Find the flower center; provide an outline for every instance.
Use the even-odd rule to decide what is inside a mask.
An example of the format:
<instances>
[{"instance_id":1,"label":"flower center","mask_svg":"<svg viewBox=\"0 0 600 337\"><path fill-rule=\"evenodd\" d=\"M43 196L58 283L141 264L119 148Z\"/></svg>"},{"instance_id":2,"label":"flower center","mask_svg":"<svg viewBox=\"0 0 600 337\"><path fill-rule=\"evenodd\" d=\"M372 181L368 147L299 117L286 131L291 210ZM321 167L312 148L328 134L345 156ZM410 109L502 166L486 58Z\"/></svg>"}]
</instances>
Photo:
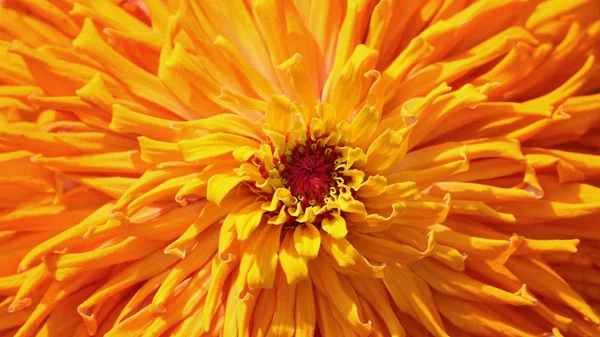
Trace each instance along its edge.
<instances>
[{"instance_id":1,"label":"flower center","mask_svg":"<svg viewBox=\"0 0 600 337\"><path fill-rule=\"evenodd\" d=\"M293 148L291 155L283 158L282 162L285 167L282 173L283 178L283 182L293 195L297 197L301 203L311 205L322 204L324 198L330 194L332 188L336 187L335 180L337 174L335 166L335 160L331 157L334 152L333 148L319 145L313 141L309 141L303 146L297 146Z\"/></svg>"},{"instance_id":2,"label":"flower center","mask_svg":"<svg viewBox=\"0 0 600 337\"><path fill-rule=\"evenodd\" d=\"M287 135L284 142L281 136L272 144L263 144L249 163L245 163L237 170L238 174L246 174L253 182L254 191L267 200L261 207L268 215L268 221L273 224L294 225L298 223L308 223L317 226L326 218L335 217L340 218L340 212L354 206L354 189L360 184L364 176L359 170L351 168L357 155L353 150L363 152L339 144L340 135L336 133L318 136L303 134L297 130Z\"/></svg>"}]
</instances>

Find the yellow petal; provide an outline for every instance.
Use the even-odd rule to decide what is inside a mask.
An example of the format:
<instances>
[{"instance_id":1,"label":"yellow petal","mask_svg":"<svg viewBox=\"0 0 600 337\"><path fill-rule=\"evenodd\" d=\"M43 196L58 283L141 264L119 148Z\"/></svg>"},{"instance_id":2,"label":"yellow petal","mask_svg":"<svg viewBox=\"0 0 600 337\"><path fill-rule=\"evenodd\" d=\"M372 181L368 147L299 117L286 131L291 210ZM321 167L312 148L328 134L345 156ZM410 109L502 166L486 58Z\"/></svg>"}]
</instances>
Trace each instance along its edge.
<instances>
[{"instance_id":1,"label":"yellow petal","mask_svg":"<svg viewBox=\"0 0 600 337\"><path fill-rule=\"evenodd\" d=\"M282 268L286 276L287 284L295 284L308 278L308 270L306 258L300 256L296 250L294 243L293 233L289 230L284 236L279 252L279 260Z\"/></svg>"},{"instance_id":2,"label":"yellow petal","mask_svg":"<svg viewBox=\"0 0 600 337\"><path fill-rule=\"evenodd\" d=\"M316 319L313 288L312 284L310 280L300 281L296 286L295 318L295 336L300 337L312 337L315 331Z\"/></svg>"},{"instance_id":3,"label":"yellow petal","mask_svg":"<svg viewBox=\"0 0 600 337\"><path fill-rule=\"evenodd\" d=\"M507 261L506 266L521 280L526 283L532 290L545 296L556 300L572 308L591 320L596 324L600 323L600 318L596 312L591 308L579 294L572 289L566 281L565 281L545 263L538 259L526 259L514 257Z\"/></svg>"},{"instance_id":4,"label":"yellow petal","mask_svg":"<svg viewBox=\"0 0 600 337\"><path fill-rule=\"evenodd\" d=\"M214 255L216 251L218 242L216 226L212 226L210 230L206 231L205 235L199 236L198 245L202 249L195 249L176 264L172 270L161 284L153 298L149 310L153 312L166 312L166 304L168 300L175 295L175 290L180 283L184 281L187 277L199 268L206 264ZM205 274L210 274L209 270L205 270Z\"/></svg>"},{"instance_id":5,"label":"yellow petal","mask_svg":"<svg viewBox=\"0 0 600 337\"><path fill-rule=\"evenodd\" d=\"M76 49L96 58L107 70L115 76L125 81L126 86L136 95L151 102L177 113L183 118L190 119L197 118L197 115L175 97L164 85L157 77L145 71L112 49L101 37L96 30L90 18L85 18L83 27L78 36L73 42Z\"/></svg>"},{"instance_id":6,"label":"yellow petal","mask_svg":"<svg viewBox=\"0 0 600 337\"><path fill-rule=\"evenodd\" d=\"M322 239L323 248L333 259L329 259L323 254L323 258L330 261L337 269L349 274L355 275L372 277L374 276L378 278L382 277L382 271L386 265L375 265L371 263L345 238L335 239L328 236L324 235Z\"/></svg>"},{"instance_id":7,"label":"yellow petal","mask_svg":"<svg viewBox=\"0 0 600 337\"><path fill-rule=\"evenodd\" d=\"M249 147L258 150L260 144L255 141L244 137L226 133L219 132L188 140L184 140L179 143L179 147L183 154L185 161L189 162L193 162L216 157L222 155L231 153L243 147Z\"/></svg>"},{"instance_id":8,"label":"yellow petal","mask_svg":"<svg viewBox=\"0 0 600 337\"><path fill-rule=\"evenodd\" d=\"M305 112L305 121L311 121L316 116L316 106L318 105L317 94L309 74L307 71L304 59L301 54L296 53L285 62L278 66L278 68L285 71L296 94L302 103L302 107Z\"/></svg>"},{"instance_id":9,"label":"yellow petal","mask_svg":"<svg viewBox=\"0 0 600 337\"><path fill-rule=\"evenodd\" d=\"M382 281L370 278L355 278L351 277L349 279L358 294L372 305L374 310L380 315L383 320L386 327L392 336L402 337L407 335L406 334L405 330L400 323L393 309L391 300L388 297L388 292L383 282Z\"/></svg>"},{"instance_id":10,"label":"yellow petal","mask_svg":"<svg viewBox=\"0 0 600 337\"><path fill-rule=\"evenodd\" d=\"M136 112L119 105L113 105L112 110L112 118L110 127L113 131L121 133L134 133L150 137L151 138L162 141L178 141L180 136L178 130L171 127L171 121L150 116Z\"/></svg>"},{"instance_id":11,"label":"yellow petal","mask_svg":"<svg viewBox=\"0 0 600 337\"><path fill-rule=\"evenodd\" d=\"M331 304L347 321L354 332L360 336L368 336L372 330L372 326L371 322L364 322L359 311L359 304L353 301L351 296L347 293L340 280L340 277L334 269L326 262L322 260L312 260L309 266L311 274L311 279L317 289L329 299Z\"/></svg>"},{"instance_id":12,"label":"yellow petal","mask_svg":"<svg viewBox=\"0 0 600 337\"><path fill-rule=\"evenodd\" d=\"M367 172L371 172L379 174L388 172L393 167L395 163L401 161L406 153L408 142L405 138L408 129L403 129L396 131L389 129L383 133L372 143L370 145L367 152L367 162L364 168Z\"/></svg>"},{"instance_id":13,"label":"yellow petal","mask_svg":"<svg viewBox=\"0 0 600 337\"><path fill-rule=\"evenodd\" d=\"M222 200L237 186L243 182L250 179L247 177L240 177L236 175L222 174L216 174L210 178L208 182L207 193L207 199L219 205L220 205Z\"/></svg>"},{"instance_id":14,"label":"yellow petal","mask_svg":"<svg viewBox=\"0 0 600 337\"><path fill-rule=\"evenodd\" d=\"M322 229L326 232L330 234L334 238L340 238L345 237L348 232L345 219L337 213L333 213L331 216L326 218L322 220L321 225Z\"/></svg>"},{"instance_id":15,"label":"yellow petal","mask_svg":"<svg viewBox=\"0 0 600 337\"><path fill-rule=\"evenodd\" d=\"M494 336L500 333L501 334L509 333L515 336L520 336L524 337L543 333L544 330L539 327L533 331L519 327L512 323L500 318L500 315L485 307L476 305L472 302L462 299L445 295L441 293L435 293L435 300L441 312L446 317L455 325L468 332L484 336ZM476 316L466 315L461 315L462 312L476 313ZM480 319L484 324L475 323L472 317L477 317L478 323Z\"/></svg>"},{"instance_id":16,"label":"yellow petal","mask_svg":"<svg viewBox=\"0 0 600 337\"><path fill-rule=\"evenodd\" d=\"M378 124L381 117L380 112L376 110L376 108L372 106L365 105L358 114L352 121L350 128L350 137L348 140L348 144L351 146L359 146L364 147L371 136L375 130Z\"/></svg>"},{"instance_id":17,"label":"yellow petal","mask_svg":"<svg viewBox=\"0 0 600 337\"><path fill-rule=\"evenodd\" d=\"M384 269L384 276L383 280L394 302L402 312L408 314L424 326L430 332L435 336L444 337L449 337L444 329L441 318L435 305L430 287L420 278L415 275L407 266L396 264Z\"/></svg>"},{"instance_id":18,"label":"yellow petal","mask_svg":"<svg viewBox=\"0 0 600 337\"><path fill-rule=\"evenodd\" d=\"M260 225L264 212L261 208L262 202L255 202L248 205L237 212L236 213L235 223L237 235L237 239L241 241L248 239L254 230Z\"/></svg>"},{"instance_id":19,"label":"yellow petal","mask_svg":"<svg viewBox=\"0 0 600 337\"><path fill-rule=\"evenodd\" d=\"M265 225L263 227L255 240L252 253L255 257L253 264L248 272L248 286L250 289L269 288L273 287L275 280L275 275L278 262L278 253L280 246L280 235L282 226Z\"/></svg>"},{"instance_id":20,"label":"yellow petal","mask_svg":"<svg viewBox=\"0 0 600 337\"><path fill-rule=\"evenodd\" d=\"M393 240L379 238L365 234L354 234L349 240L352 245L367 258L387 263L407 263L416 261L424 258L430 255L435 246L435 236L433 232L429 234L428 245L425 251L420 251L410 246L401 244Z\"/></svg>"},{"instance_id":21,"label":"yellow petal","mask_svg":"<svg viewBox=\"0 0 600 337\"><path fill-rule=\"evenodd\" d=\"M537 304L530 300L497 288L487 285L460 273L451 270L432 261L420 261L417 265L411 266L411 269L437 290L446 294L474 301L490 302L502 304L509 304L519 306L531 306ZM449 283L448 280L454 280Z\"/></svg>"},{"instance_id":22,"label":"yellow petal","mask_svg":"<svg viewBox=\"0 0 600 337\"><path fill-rule=\"evenodd\" d=\"M218 115L186 122L176 122L171 125L175 128L181 128L184 135L188 135L192 137L196 134L202 135L202 131L221 132L252 138L260 141L262 138L260 127L249 119L245 117L232 114L223 113Z\"/></svg>"},{"instance_id":23,"label":"yellow petal","mask_svg":"<svg viewBox=\"0 0 600 337\"><path fill-rule=\"evenodd\" d=\"M165 248L165 254L172 254L178 256L183 259L189 251L194 250L197 245L198 238L206 231L212 232L216 226L212 226L215 222L219 221L226 215L226 211L212 203L207 203L202 210L195 221L174 241Z\"/></svg>"},{"instance_id":24,"label":"yellow petal","mask_svg":"<svg viewBox=\"0 0 600 337\"><path fill-rule=\"evenodd\" d=\"M269 102L266 112L266 121L268 125L268 129L283 135L287 135L291 127L293 119L290 100L286 96L282 95L274 95Z\"/></svg>"},{"instance_id":25,"label":"yellow petal","mask_svg":"<svg viewBox=\"0 0 600 337\"><path fill-rule=\"evenodd\" d=\"M277 291L277 298L274 317L268 332L267 337L290 337L295 336L295 315L296 289L297 288L295 284L286 284L286 282L280 273L278 274L276 287Z\"/></svg>"},{"instance_id":26,"label":"yellow petal","mask_svg":"<svg viewBox=\"0 0 600 337\"><path fill-rule=\"evenodd\" d=\"M294 231L294 244L297 251L299 255L308 259L314 259L318 255L319 249L321 245L321 235L318 229L312 224L308 223L304 224L298 225Z\"/></svg>"},{"instance_id":27,"label":"yellow petal","mask_svg":"<svg viewBox=\"0 0 600 337\"><path fill-rule=\"evenodd\" d=\"M219 262L218 260L213 260L211 269L210 284L204 305L204 307L201 321L204 331L208 331L214 314L217 309L217 297L222 290L223 286L229 275L233 271L233 266L229 264Z\"/></svg>"},{"instance_id":28,"label":"yellow petal","mask_svg":"<svg viewBox=\"0 0 600 337\"><path fill-rule=\"evenodd\" d=\"M336 82L331 95L331 104L336 108L336 117L338 121L348 120L366 90L366 84L368 80L362 76L369 70L374 69L379 52L364 45L358 45L342 70L339 78Z\"/></svg>"}]
</instances>

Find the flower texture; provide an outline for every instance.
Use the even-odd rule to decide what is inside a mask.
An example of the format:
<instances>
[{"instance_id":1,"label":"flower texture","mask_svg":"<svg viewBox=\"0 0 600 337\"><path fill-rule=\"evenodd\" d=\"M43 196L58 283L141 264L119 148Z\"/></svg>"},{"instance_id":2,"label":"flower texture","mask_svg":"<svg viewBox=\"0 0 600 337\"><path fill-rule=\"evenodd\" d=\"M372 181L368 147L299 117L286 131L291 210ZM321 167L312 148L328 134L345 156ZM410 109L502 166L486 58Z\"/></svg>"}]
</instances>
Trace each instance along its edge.
<instances>
[{"instance_id":1,"label":"flower texture","mask_svg":"<svg viewBox=\"0 0 600 337\"><path fill-rule=\"evenodd\" d=\"M600 21L599 0L6 0L0 7L0 336L102 336L377 337L503 337L600 337Z\"/></svg>"}]
</instances>

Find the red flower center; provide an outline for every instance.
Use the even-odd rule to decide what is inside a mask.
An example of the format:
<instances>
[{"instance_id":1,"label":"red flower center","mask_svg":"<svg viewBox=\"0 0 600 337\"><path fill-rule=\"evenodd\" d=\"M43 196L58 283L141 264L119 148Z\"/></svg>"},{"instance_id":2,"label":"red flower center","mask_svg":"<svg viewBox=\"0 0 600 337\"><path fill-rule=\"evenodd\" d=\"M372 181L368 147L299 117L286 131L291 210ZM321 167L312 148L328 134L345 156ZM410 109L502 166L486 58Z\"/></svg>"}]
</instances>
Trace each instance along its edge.
<instances>
[{"instance_id":1,"label":"red flower center","mask_svg":"<svg viewBox=\"0 0 600 337\"><path fill-rule=\"evenodd\" d=\"M298 146L294 148L291 155L283 159L282 163L286 166L283 174L284 182L292 194L298 198L304 206L319 204L323 202L323 198L330 194L330 188L335 186L336 169L335 168L335 161L332 157L334 151L331 147L319 146L316 142L308 141L305 146Z\"/></svg>"}]
</instances>

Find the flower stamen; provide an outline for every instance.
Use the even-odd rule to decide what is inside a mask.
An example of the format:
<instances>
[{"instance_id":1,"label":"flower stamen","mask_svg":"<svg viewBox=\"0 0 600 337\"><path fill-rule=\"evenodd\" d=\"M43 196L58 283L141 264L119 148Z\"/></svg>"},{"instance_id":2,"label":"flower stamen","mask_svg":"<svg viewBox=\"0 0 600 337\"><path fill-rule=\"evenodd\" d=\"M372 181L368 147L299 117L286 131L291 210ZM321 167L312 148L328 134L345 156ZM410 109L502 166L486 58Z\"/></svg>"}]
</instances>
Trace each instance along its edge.
<instances>
[{"instance_id":1,"label":"flower stamen","mask_svg":"<svg viewBox=\"0 0 600 337\"><path fill-rule=\"evenodd\" d=\"M333 186L335 186L335 179L338 175L337 170L330 157L336 153L333 148L320 145L317 141L313 141L309 140L305 145L298 144L292 148L291 154L282 162L285 167L282 174L288 178L284 183L285 187L289 189L292 195L302 196L302 199L298 198L304 206L322 205L324 201L324 197L330 194Z\"/></svg>"}]
</instances>

